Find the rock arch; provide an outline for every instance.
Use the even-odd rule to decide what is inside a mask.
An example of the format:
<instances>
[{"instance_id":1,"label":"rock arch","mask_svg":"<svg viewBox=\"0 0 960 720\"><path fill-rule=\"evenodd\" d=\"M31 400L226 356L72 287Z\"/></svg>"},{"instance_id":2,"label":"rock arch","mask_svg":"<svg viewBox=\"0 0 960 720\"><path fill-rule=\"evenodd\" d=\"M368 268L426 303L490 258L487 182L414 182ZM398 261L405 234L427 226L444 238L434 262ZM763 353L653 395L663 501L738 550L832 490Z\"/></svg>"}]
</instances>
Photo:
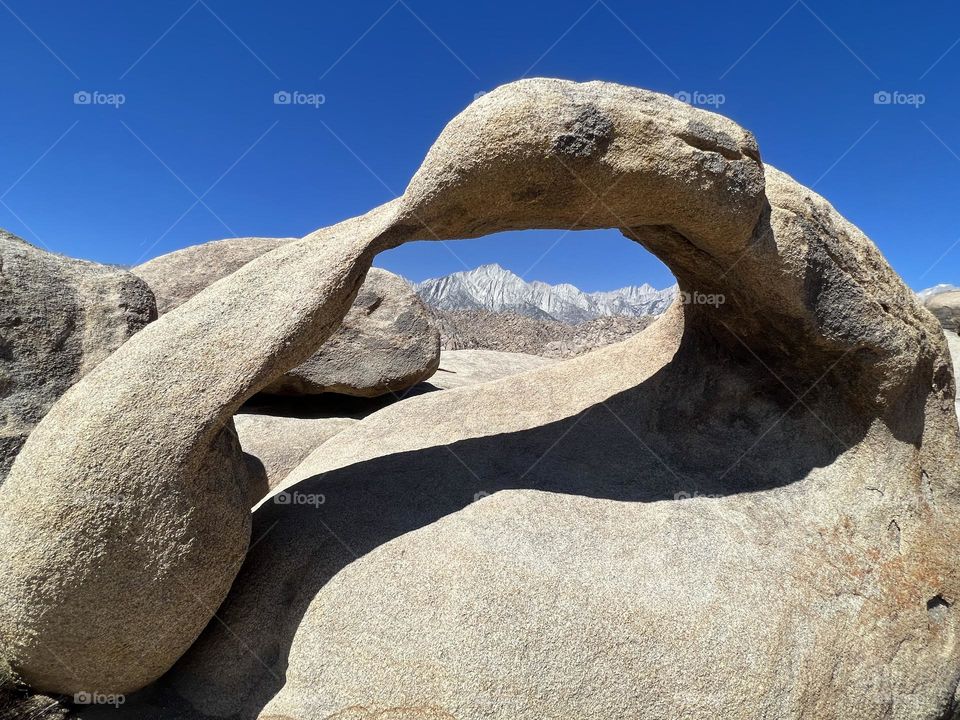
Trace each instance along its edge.
<instances>
[{"instance_id":1,"label":"rock arch","mask_svg":"<svg viewBox=\"0 0 960 720\"><path fill-rule=\"evenodd\" d=\"M821 384L829 420L847 422L862 435L876 425L886 429L869 442L892 438L901 443L884 474L911 512L918 512L912 491L925 487L931 502L955 502L960 471L952 406L953 386L942 334L869 240L816 195L760 161L754 137L731 121L657 94L616 85L539 79L512 83L478 99L445 128L401 197L357 218L323 229L257 259L142 331L64 396L29 438L0 495L0 644L4 656L37 689L61 692L136 690L160 676L189 648L223 599L243 560L250 533L239 454L230 419L242 402L279 374L303 361L339 325L376 253L411 240L456 239L530 227L619 228L667 262L684 293L724 294L723 306L679 305L659 331L676 339L658 346L664 364L677 352L685 364L764 366L788 388ZM931 572L910 591L949 598L960 596L954 565L937 554L958 536L952 519L939 515L911 540L909 573ZM940 696L957 662L955 647L921 653L925 671L935 653L950 655L937 679ZM395 439L396 452L416 450Z\"/></svg>"}]
</instances>

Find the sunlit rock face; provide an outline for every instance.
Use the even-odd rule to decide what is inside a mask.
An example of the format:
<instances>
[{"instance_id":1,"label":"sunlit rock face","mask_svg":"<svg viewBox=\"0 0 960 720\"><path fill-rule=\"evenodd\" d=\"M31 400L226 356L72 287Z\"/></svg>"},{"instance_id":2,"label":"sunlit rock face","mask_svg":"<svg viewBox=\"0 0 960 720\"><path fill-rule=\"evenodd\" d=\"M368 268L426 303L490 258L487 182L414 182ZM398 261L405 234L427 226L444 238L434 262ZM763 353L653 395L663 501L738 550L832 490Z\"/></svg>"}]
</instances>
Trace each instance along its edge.
<instances>
[{"instance_id":1,"label":"sunlit rock face","mask_svg":"<svg viewBox=\"0 0 960 720\"><path fill-rule=\"evenodd\" d=\"M59 401L25 446L0 494L1 545L19 552L0 554L0 634L5 655L40 689L140 688L177 662L161 681L121 708L128 717L343 718L929 718L949 717L960 668L957 630L960 451L950 361L943 332L865 236L816 194L761 161L754 137L731 121L657 94L615 85L538 79L509 84L478 99L444 129L401 198L261 256L138 334ZM332 437L292 473L255 511L250 548L235 444L227 421L242 401L306 358L340 325L376 252L413 240L469 238L509 229L617 227L669 264L684 299L632 340L495 382L428 394L389 406ZM69 492L128 492L125 504L70 510ZM49 662L45 647L88 674L75 680ZM110 632L91 642L89 626Z\"/></svg>"}]
</instances>

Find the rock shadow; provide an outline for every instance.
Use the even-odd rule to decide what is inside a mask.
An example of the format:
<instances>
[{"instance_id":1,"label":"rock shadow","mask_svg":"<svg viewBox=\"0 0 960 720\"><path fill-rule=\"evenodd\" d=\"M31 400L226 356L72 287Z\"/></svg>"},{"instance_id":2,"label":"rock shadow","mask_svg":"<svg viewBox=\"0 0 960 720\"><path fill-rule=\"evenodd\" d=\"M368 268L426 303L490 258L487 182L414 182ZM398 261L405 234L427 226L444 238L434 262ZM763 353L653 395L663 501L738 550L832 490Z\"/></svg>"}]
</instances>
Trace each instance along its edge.
<instances>
[{"instance_id":1,"label":"rock shadow","mask_svg":"<svg viewBox=\"0 0 960 720\"><path fill-rule=\"evenodd\" d=\"M804 394L801 402L753 356L731 354L729 348L695 346L686 338L674 359L645 382L560 421L523 431L465 440L447 445L383 456L308 478L288 490L285 499L266 503L255 513L251 548L230 595L194 646L166 676L135 698L129 707L137 717L185 718L225 717L252 720L283 685L291 642L310 601L339 570L379 546L504 489L532 489L626 502L684 501L697 496L721 497L785 488L806 478L811 470L828 466L863 437L873 420L849 409L849 402L828 378ZM913 435L923 426L923 409L912 412ZM228 697L227 706L194 708L184 697L201 706Z\"/></svg>"}]
</instances>

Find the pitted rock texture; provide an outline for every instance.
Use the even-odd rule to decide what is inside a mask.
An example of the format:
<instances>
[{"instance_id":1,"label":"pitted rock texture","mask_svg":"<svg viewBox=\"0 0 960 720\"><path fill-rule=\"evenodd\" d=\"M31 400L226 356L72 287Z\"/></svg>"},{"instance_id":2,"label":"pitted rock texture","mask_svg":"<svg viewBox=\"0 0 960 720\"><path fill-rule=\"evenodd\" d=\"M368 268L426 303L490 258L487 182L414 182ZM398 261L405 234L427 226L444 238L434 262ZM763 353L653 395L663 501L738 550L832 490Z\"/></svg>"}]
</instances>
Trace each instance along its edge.
<instances>
[{"instance_id":1,"label":"pitted rock texture","mask_svg":"<svg viewBox=\"0 0 960 720\"><path fill-rule=\"evenodd\" d=\"M330 392L363 397L373 397L403 390L430 376L436 369L439 358L439 333L423 304L403 279L382 269L371 269L349 312L336 332L303 364L283 375L264 389L266 393L285 395L314 395ZM135 268L133 272L147 281L157 296L161 314L176 308L201 290L232 273L253 259L286 243L292 239L240 238L215 241L182 249L154 259Z\"/></svg>"},{"instance_id":2,"label":"pitted rock texture","mask_svg":"<svg viewBox=\"0 0 960 720\"><path fill-rule=\"evenodd\" d=\"M67 258L44 251L5 231L0 230L0 424L0 484L4 480L16 455L32 430L53 404L66 390L156 316L155 300L145 284L135 276L118 268Z\"/></svg>"},{"instance_id":3,"label":"pitted rock texture","mask_svg":"<svg viewBox=\"0 0 960 720\"><path fill-rule=\"evenodd\" d=\"M366 712L521 720L592 717L944 719L953 712L960 662L957 616L960 458L953 377L944 334L867 238L816 194L760 161L754 137L731 121L653 93L609 84L537 79L513 83L479 98L445 128L402 196L370 213L261 256L136 336L61 399L31 437L0 494L0 519L28 510L43 486L45 512L3 527L2 546L22 548L16 560L0 554L0 637L18 672L42 686L70 684L40 651L46 646L114 688L140 684L183 652L203 616L176 588L188 578L204 577L209 619L234 575L234 502L220 508L216 532L203 511L231 493L230 473L215 471L235 454L210 446L243 399L310 354L340 323L375 253L412 240L468 238L509 229L616 227L667 262L684 294L723 294L722 304L679 303L632 340L496 382L422 395L385 408L329 440L273 491L324 495L323 505L262 503L253 516L256 538L215 620L159 684L120 711L128 717L215 717L314 720ZM67 512L62 489L132 487L154 501L52 521ZM176 633L148 647L137 645L144 615ZM98 560L78 569L62 560L94 549ZM88 642L91 625L112 629L113 643ZM156 540L131 563L133 537ZM81 434L66 432L90 399ZM161 356L166 383L144 369ZM47 583L41 596L32 581L42 573ZM133 650L150 659L132 669Z\"/></svg>"}]
</instances>

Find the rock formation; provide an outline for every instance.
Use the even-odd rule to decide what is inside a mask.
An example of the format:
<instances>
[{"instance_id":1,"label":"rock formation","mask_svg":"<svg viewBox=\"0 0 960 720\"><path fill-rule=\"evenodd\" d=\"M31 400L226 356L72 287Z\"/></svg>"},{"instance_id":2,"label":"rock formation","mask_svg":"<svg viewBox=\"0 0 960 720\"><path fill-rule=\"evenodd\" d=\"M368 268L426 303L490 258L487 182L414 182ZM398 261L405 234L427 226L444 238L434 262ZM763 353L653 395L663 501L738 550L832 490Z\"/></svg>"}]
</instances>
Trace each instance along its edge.
<instances>
[{"instance_id":1,"label":"rock formation","mask_svg":"<svg viewBox=\"0 0 960 720\"><path fill-rule=\"evenodd\" d=\"M247 237L213 241L187 247L159 256L133 268L132 272L142 279L149 285L157 299L157 309L161 316L180 306L211 284L231 274L252 260L297 238L269 238Z\"/></svg>"},{"instance_id":2,"label":"rock formation","mask_svg":"<svg viewBox=\"0 0 960 720\"><path fill-rule=\"evenodd\" d=\"M242 449L260 460L265 469L268 484L254 501L259 501L269 488L276 486L296 467L328 439L357 422L355 418L341 417L304 418L245 412L234 415L234 422Z\"/></svg>"},{"instance_id":3,"label":"rock formation","mask_svg":"<svg viewBox=\"0 0 960 720\"><path fill-rule=\"evenodd\" d=\"M265 254L143 329L65 393L27 439L0 493L0 650L18 675L38 690L69 694L80 692L128 693L159 677L190 646L221 603L243 559L249 540L249 464L241 451L231 419L243 401L310 356L335 329L348 310L369 266L368 233L385 226L394 209L391 205Z\"/></svg>"},{"instance_id":4,"label":"rock formation","mask_svg":"<svg viewBox=\"0 0 960 720\"><path fill-rule=\"evenodd\" d=\"M443 351L441 355L440 365L436 373L430 378L429 383L440 389L448 389L473 385L488 382L550 365L554 361L534 355L476 349Z\"/></svg>"},{"instance_id":5,"label":"rock formation","mask_svg":"<svg viewBox=\"0 0 960 720\"><path fill-rule=\"evenodd\" d=\"M154 298L144 282L121 269L68 258L43 251L7 232L0 230L0 423L0 484L5 478L14 459L30 432L59 397L72 385L135 333L156 317Z\"/></svg>"},{"instance_id":6,"label":"rock formation","mask_svg":"<svg viewBox=\"0 0 960 720\"><path fill-rule=\"evenodd\" d=\"M263 392L281 395L313 395L330 392L360 397L374 397L402 391L433 375L437 368L440 357L439 333L429 313L404 279L379 268L371 268L348 313L335 333L306 361L267 386Z\"/></svg>"},{"instance_id":7,"label":"rock formation","mask_svg":"<svg viewBox=\"0 0 960 720\"><path fill-rule=\"evenodd\" d=\"M439 335L423 305L403 279L382 269L372 269L340 327L315 354L304 363L277 379L262 391L269 393L291 395L312 395L331 392L363 397L373 397L403 390L430 376L436 369L439 358ZM176 308L203 289L232 273L255 258L286 243L292 239L238 238L210 242L169 253L134 268L133 272L147 281L157 296L161 315Z\"/></svg>"},{"instance_id":8,"label":"rock formation","mask_svg":"<svg viewBox=\"0 0 960 720\"><path fill-rule=\"evenodd\" d=\"M156 677L186 649L227 591L245 547L247 529L228 419L243 400L313 352L344 318L375 253L411 240L466 238L529 227L618 228L670 265L685 299L635 339L502 381L419 396L386 408L334 437L274 492L323 494L324 504L263 502L253 517L256 539L217 617L161 683L123 708L129 717L187 718L480 717L943 718L952 712L960 665L957 560L960 453L952 374L943 333L866 237L814 193L760 161L754 137L731 121L654 93L614 85L538 79L512 83L478 99L446 127L402 196L364 216L318 232L254 260L137 335L64 396L31 435L0 494L1 547L21 550L0 555L0 639L17 672L40 689L135 688ZM78 491L126 494L127 503L74 506Z\"/></svg>"}]
</instances>

